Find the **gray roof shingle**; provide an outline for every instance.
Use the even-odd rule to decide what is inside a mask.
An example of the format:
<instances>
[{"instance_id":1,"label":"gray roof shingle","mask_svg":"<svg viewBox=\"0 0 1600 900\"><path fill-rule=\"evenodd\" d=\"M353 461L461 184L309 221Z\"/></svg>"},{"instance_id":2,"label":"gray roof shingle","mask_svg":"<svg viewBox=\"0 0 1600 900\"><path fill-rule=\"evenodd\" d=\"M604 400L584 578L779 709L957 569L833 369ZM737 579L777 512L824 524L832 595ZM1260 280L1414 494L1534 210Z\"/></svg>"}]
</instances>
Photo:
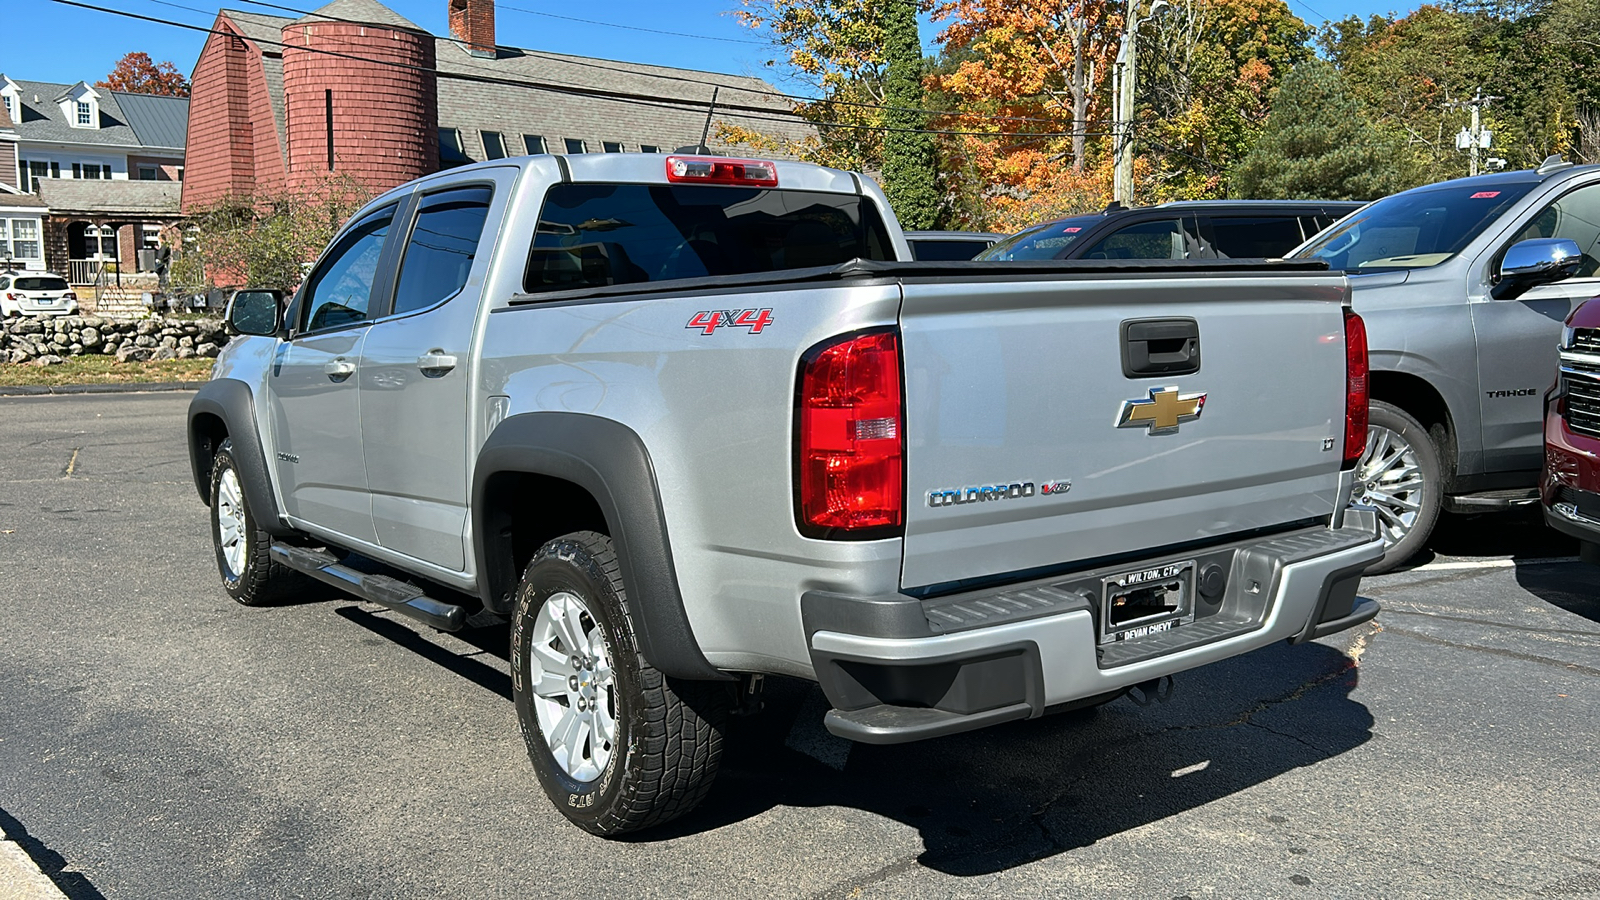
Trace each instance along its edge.
<instances>
[{"instance_id":1,"label":"gray roof shingle","mask_svg":"<svg viewBox=\"0 0 1600 900\"><path fill-rule=\"evenodd\" d=\"M130 180L42 179L38 183L38 197L55 214L97 214L177 216L182 182Z\"/></svg>"},{"instance_id":2,"label":"gray roof shingle","mask_svg":"<svg viewBox=\"0 0 1600 900\"><path fill-rule=\"evenodd\" d=\"M40 141L91 144L122 147L148 147L166 149L184 148L182 125L177 130L177 141L173 143L147 143L131 124L129 114L122 107L121 98L134 97L134 106L141 106L146 95L133 95L96 88L100 96L100 125L98 129L72 127L68 124L56 98L63 96L73 85L17 80L21 102L21 122L15 123L16 132L23 141ZM171 138L170 119L179 115L186 121L188 100L181 98L159 98L175 105L152 117L146 116L153 135L164 141Z\"/></svg>"}]
</instances>

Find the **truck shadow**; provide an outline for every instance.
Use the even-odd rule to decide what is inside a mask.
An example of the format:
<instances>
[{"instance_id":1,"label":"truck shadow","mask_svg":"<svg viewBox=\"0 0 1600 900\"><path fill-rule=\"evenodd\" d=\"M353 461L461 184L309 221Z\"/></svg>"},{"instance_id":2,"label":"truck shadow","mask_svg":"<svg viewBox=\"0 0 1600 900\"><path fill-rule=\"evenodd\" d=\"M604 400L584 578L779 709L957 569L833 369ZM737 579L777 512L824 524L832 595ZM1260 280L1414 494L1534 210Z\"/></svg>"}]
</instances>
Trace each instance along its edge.
<instances>
[{"instance_id":1,"label":"truck shadow","mask_svg":"<svg viewBox=\"0 0 1600 900\"><path fill-rule=\"evenodd\" d=\"M1373 719L1365 707L1348 696L1357 684L1357 670L1349 657L1321 643L1294 647L1280 644L1179 677L1177 694L1165 704L1141 708L1125 697L1096 710L1069 713L931 741L888 747L849 744L824 733L816 718L821 691L805 682L783 682L769 687L766 712L734 722L717 784L699 810L680 821L632 839L649 842L695 834L746 820L777 806L855 808L918 828L924 847L916 862L943 873L964 876L989 874L1046 858L1186 811L1351 750L1370 739Z\"/></svg>"},{"instance_id":2,"label":"truck shadow","mask_svg":"<svg viewBox=\"0 0 1600 900\"><path fill-rule=\"evenodd\" d=\"M1544 525L1540 508L1535 506L1509 511L1469 515L1442 514L1426 548L1410 561L1402 571L1416 568L1433 561L1439 556L1466 557L1500 557L1509 555L1518 560L1572 556L1577 553L1577 541Z\"/></svg>"},{"instance_id":3,"label":"truck shadow","mask_svg":"<svg viewBox=\"0 0 1600 900\"><path fill-rule=\"evenodd\" d=\"M1516 567L1515 576L1518 585L1547 604L1600 624L1600 590L1595 587L1600 570L1585 563L1554 564L1553 565L1521 564Z\"/></svg>"}]
</instances>

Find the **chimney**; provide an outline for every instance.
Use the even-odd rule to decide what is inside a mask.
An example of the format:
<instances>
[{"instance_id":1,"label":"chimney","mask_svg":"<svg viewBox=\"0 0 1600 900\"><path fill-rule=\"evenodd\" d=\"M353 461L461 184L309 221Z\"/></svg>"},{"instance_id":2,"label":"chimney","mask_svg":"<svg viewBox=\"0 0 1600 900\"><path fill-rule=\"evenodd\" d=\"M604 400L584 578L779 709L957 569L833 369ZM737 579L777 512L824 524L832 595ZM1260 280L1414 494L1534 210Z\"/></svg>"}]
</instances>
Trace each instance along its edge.
<instances>
[{"instance_id":1,"label":"chimney","mask_svg":"<svg viewBox=\"0 0 1600 900\"><path fill-rule=\"evenodd\" d=\"M448 14L450 31L453 37L465 43L470 55L491 58L496 57L494 6L493 0L449 0Z\"/></svg>"}]
</instances>

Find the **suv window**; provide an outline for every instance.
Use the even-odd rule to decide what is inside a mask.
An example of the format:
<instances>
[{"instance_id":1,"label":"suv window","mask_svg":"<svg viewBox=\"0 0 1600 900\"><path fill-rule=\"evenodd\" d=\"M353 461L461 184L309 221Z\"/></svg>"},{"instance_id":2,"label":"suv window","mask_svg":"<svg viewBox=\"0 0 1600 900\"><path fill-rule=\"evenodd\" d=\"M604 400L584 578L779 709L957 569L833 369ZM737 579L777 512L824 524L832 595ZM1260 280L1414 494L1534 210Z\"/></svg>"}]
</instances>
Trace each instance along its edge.
<instances>
[{"instance_id":1,"label":"suv window","mask_svg":"<svg viewBox=\"0 0 1600 900\"><path fill-rule=\"evenodd\" d=\"M853 259L893 260L893 249L877 210L860 195L703 185L554 184L547 194L525 272L524 291L532 292L837 265Z\"/></svg>"},{"instance_id":2,"label":"suv window","mask_svg":"<svg viewBox=\"0 0 1600 900\"><path fill-rule=\"evenodd\" d=\"M1077 258L1088 259L1184 259L1187 251L1184 233L1179 219L1173 218L1139 223L1122 228L1093 245Z\"/></svg>"},{"instance_id":3,"label":"suv window","mask_svg":"<svg viewBox=\"0 0 1600 900\"><path fill-rule=\"evenodd\" d=\"M1443 186L1412 190L1373 202L1332 230L1323 232L1315 241L1296 254L1297 258L1326 260L1332 269L1350 271L1429 267L1440 264L1465 247L1508 208L1535 187L1536 182L1507 182L1486 188L1482 184L1466 187L1447 183Z\"/></svg>"},{"instance_id":4,"label":"suv window","mask_svg":"<svg viewBox=\"0 0 1600 900\"><path fill-rule=\"evenodd\" d=\"M1563 238L1575 241L1584 255L1584 261L1576 277L1586 278L1595 276L1600 267L1600 225L1600 185L1591 185L1567 193L1545 208L1518 234L1513 238L1513 242L1537 238Z\"/></svg>"},{"instance_id":5,"label":"suv window","mask_svg":"<svg viewBox=\"0 0 1600 900\"><path fill-rule=\"evenodd\" d=\"M395 209L392 205L372 213L362 219L344 233L323 263L306 283L300 331L314 331L357 323L369 319L369 304L379 262Z\"/></svg>"},{"instance_id":6,"label":"suv window","mask_svg":"<svg viewBox=\"0 0 1600 900\"><path fill-rule=\"evenodd\" d=\"M13 287L18 290L29 291L64 291L68 289L67 281L59 277L36 277L16 277Z\"/></svg>"},{"instance_id":7,"label":"suv window","mask_svg":"<svg viewBox=\"0 0 1600 900\"><path fill-rule=\"evenodd\" d=\"M1281 257L1304 241L1298 216L1290 214L1278 216L1212 216L1207 219L1209 239L1218 257L1227 259L1270 258Z\"/></svg>"},{"instance_id":8,"label":"suv window","mask_svg":"<svg viewBox=\"0 0 1600 900\"><path fill-rule=\"evenodd\" d=\"M474 186L431 194L423 198L402 260L394 303L394 314L401 314L429 307L457 294L467 281L483 231L492 195L488 187Z\"/></svg>"},{"instance_id":9,"label":"suv window","mask_svg":"<svg viewBox=\"0 0 1600 900\"><path fill-rule=\"evenodd\" d=\"M1085 234L1104 218L1099 215L1065 219L1026 229L1000 241L977 256L978 260L999 261L1039 260L1061 258L1069 246Z\"/></svg>"}]
</instances>

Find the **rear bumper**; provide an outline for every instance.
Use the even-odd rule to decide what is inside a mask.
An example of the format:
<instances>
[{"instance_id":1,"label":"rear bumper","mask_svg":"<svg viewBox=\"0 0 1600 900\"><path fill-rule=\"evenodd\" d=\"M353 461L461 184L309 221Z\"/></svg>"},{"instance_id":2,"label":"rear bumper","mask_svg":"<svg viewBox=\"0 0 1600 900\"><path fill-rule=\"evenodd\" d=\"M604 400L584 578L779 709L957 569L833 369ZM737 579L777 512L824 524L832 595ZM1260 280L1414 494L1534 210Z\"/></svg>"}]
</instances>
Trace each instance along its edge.
<instances>
[{"instance_id":1,"label":"rear bumper","mask_svg":"<svg viewBox=\"0 0 1600 900\"><path fill-rule=\"evenodd\" d=\"M1371 512L1351 510L1339 529L1314 529L1100 568L1092 571L929 601L898 594L871 598L809 592L802 601L813 667L832 706L824 722L835 735L868 743L899 743L950 734L1115 696L1135 685L1247 652L1280 640L1303 642L1360 624L1378 613L1376 602L1356 597L1361 572L1384 553ZM1097 586L1105 575L1181 559L1198 560L1197 570L1215 564L1226 573L1226 584L1213 603L1195 595L1196 620L1170 630L1116 643L1099 643Z\"/></svg>"}]
</instances>

